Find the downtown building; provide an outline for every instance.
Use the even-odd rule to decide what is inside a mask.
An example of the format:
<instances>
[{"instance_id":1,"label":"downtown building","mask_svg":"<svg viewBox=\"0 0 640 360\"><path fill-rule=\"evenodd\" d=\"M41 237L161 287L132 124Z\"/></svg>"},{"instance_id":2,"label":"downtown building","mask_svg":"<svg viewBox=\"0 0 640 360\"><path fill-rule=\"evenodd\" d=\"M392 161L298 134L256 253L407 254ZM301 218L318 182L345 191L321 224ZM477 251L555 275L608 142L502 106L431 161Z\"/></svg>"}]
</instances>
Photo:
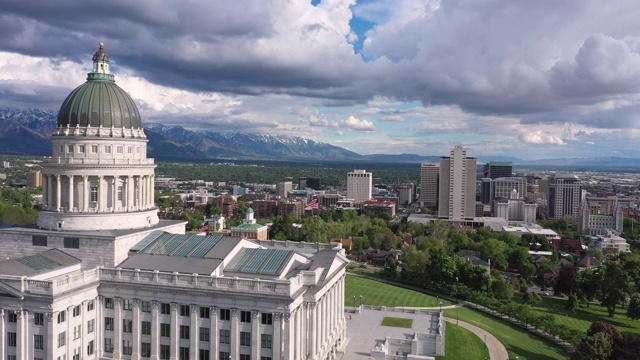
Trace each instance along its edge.
<instances>
[{"instance_id":1,"label":"downtown building","mask_svg":"<svg viewBox=\"0 0 640 360\"><path fill-rule=\"evenodd\" d=\"M573 175L553 175L548 178L548 207L547 211L548 215L548 219L554 220L558 220L569 214L578 220L580 213L580 207L582 196L582 188L579 177Z\"/></svg>"},{"instance_id":2,"label":"downtown building","mask_svg":"<svg viewBox=\"0 0 640 360\"><path fill-rule=\"evenodd\" d=\"M160 220L154 202L154 160L147 157L147 141L136 105L128 94L115 84L114 76L109 72L109 58L101 45L93 58L93 68L85 83L73 91L62 104L53 136L53 156L43 161L43 208L36 226L3 227L0 231L0 245L4 251L0 266L0 359L57 359L235 359L332 359L345 343L344 294L345 268L348 262L339 246L327 245L300 246L296 243L254 240L220 235L185 234L185 222Z\"/></svg>"},{"instance_id":3,"label":"downtown building","mask_svg":"<svg viewBox=\"0 0 640 360\"><path fill-rule=\"evenodd\" d=\"M473 220L476 214L476 181L477 165L475 157L467 157L466 150L459 146L457 146L450 150L450 157L442 157L440 161L439 184L438 217L452 221L456 221Z\"/></svg>"},{"instance_id":4,"label":"downtown building","mask_svg":"<svg viewBox=\"0 0 640 360\"><path fill-rule=\"evenodd\" d=\"M420 198L421 207L426 207L435 210L438 208L438 193L439 183L440 165L432 163L422 163L421 166Z\"/></svg>"},{"instance_id":5,"label":"downtown building","mask_svg":"<svg viewBox=\"0 0 640 360\"><path fill-rule=\"evenodd\" d=\"M347 173L347 199L353 199L356 205L362 204L363 202L372 199L372 173L357 169L352 172Z\"/></svg>"}]
</instances>

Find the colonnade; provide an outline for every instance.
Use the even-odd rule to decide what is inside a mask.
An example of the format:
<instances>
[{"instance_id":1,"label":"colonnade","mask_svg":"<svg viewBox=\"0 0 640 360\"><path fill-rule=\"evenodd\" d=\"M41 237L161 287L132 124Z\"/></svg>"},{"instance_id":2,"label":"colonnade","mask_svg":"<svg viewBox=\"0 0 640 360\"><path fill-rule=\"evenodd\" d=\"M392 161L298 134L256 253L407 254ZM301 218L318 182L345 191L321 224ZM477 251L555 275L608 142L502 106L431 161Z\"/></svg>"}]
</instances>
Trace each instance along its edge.
<instances>
[{"instance_id":1,"label":"colonnade","mask_svg":"<svg viewBox=\"0 0 640 360\"><path fill-rule=\"evenodd\" d=\"M150 209L154 206L154 181L155 175L151 174L147 175L104 176L43 174L43 208L48 211L67 212L89 212L93 213L114 212L126 212Z\"/></svg>"}]
</instances>

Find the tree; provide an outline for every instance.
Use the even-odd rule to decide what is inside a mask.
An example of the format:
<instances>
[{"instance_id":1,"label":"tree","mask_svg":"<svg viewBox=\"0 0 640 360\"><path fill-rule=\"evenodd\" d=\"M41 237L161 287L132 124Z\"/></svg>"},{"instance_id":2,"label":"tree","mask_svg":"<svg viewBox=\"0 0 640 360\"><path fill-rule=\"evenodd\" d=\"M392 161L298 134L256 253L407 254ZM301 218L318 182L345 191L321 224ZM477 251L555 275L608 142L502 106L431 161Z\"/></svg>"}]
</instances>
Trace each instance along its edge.
<instances>
[{"instance_id":1,"label":"tree","mask_svg":"<svg viewBox=\"0 0 640 360\"><path fill-rule=\"evenodd\" d=\"M615 315L615 310L617 305L625 300L629 291L629 276L619 263L610 261L600 267L599 270L601 275L599 299L603 305L607 308L609 317L613 318Z\"/></svg>"},{"instance_id":2,"label":"tree","mask_svg":"<svg viewBox=\"0 0 640 360\"><path fill-rule=\"evenodd\" d=\"M522 299L523 303L527 304L532 305L539 303L542 301L540 295L534 292L527 292L523 295Z\"/></svg>"},{"instance_id":3,"label":"tree","mask_svg":"<svg viewBox=\"0 0 640 360\"><path fill-rule=\"evenodd\" d=\"M579 300L578 299L577 295L576 295L573 293L571 293L568 297L568 298L566 306L567 309L573 312L577 309Z\"/></svg>"},{"instance_id":4,"label":"tree","mask_svg":"<svg viewBox=\"0 0 640 360\"><path fill-rule=\"evenodd\" d=\"M506 244L496 239L490 238L484 240L480 243L476 245L476 249L480 252L480 257L486 261L491 260L492 269L493 268L503 271L507 269L508 264L507 259L505 254L506 250Z\"/></svg>"},{"instance_id":5,"label":"tree","mask_svg":"<svg viewBox=\"0 0 640 360\"><path fill-rule=\"evenodd\" d=\"M640 294L636 293L631 296L627 311L627 317L632 318L630 319L636 320L640 319Z\"/></svg>"},{"instance_id":6,"label":"tree","mask_svg":"<svg viewBox=\"0 0 640 360\"><path fill-rule=\"evenodd\" d=\"M560 268L559 275L557 281L554 287L554 292L557 294L567 294L571 293L573 288L578 271L577 267L570 265Z\"/></svg>"},{"instance_id":7,"label":"tree","mask_svg":"<svg viewBox=\"0 0 640 360\"><path fill-rule=\"evenodd\" d=\"M613 349L613 342L607 339L604 333L599 333L592 336L587 336L576 348L570 359L572 360L607 360L609 359Z\"/></svg>"},{"instance_id":8,"label":"tree","mask_svg":"<svg viewBox=\"0 0 640 360\"><path fill-rule=\"evenodd\" d=\"M613 349L612 353L610 358L617 360L635 360L638 358L638 354L640 354L640 339L636 336L628 334L623 334L620 339L614 342Z\"/></svg>"},{"instance_id":9,"label":"tree","mask_svg":"<svg viewBox=\"0 0 640 360\"><path fill-rule=\"evenodd\" d=\"M494 295L497 299L504 300L510 300L513 296L514 292L514 288L512 284L507 280L503 278L494 278L491 285L492 291Z\"/></svg>"},{"instance_id":10,"label":"tree","mask_svg":"<svg viewBox=\"0 0 640 360\"><path fill-rule=\"evenodd\" d=\"M596 273L593 268L587 268L577 274L574 280L574 292L578 297L581 301L585 302L588 309L590 302L597 298L600 291L600 281L599 274Z\"/></svg>"}]
</instances>

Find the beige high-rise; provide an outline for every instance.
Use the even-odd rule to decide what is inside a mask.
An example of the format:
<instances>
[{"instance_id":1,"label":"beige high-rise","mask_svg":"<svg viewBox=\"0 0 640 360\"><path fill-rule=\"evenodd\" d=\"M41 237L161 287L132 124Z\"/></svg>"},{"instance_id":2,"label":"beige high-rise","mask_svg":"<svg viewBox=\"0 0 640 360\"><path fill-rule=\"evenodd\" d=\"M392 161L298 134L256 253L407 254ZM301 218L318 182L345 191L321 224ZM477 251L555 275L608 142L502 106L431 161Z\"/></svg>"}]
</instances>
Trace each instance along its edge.
<instances>
[{"instance_id":1,"label":"beige high-rise","mask_svg":"<svg viewBox=\"0 0 640 360\"><path fill-rule=\"evenodd\" d=\"M475 157L467 157L466 150L459 146L455 146L451 151L449 157L442 157L440 161L439 186L439 194L438 217L456 221L475 218L476 186L477 161Z\"/></svg>"}]
</instances>

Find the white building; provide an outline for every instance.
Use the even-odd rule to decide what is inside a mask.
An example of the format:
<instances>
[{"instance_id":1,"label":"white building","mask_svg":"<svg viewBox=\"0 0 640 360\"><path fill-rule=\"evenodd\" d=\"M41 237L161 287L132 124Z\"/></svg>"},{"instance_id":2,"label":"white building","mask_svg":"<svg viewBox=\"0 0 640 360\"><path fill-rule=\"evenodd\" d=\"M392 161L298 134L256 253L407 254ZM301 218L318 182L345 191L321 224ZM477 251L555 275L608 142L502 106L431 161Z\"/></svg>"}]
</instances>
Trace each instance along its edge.
<instances>
[{"instance_id":1,"label":"white building","mask_svg":"<svg viewBox=\"0 0 640 360\"><path fill-rule=\"evenodd\" d=\"M285 182L278 182L276 185L276 194L282 198L286 198L293 189L292 183L291 181L287 181Z\"/></svg>"},{"instance_id":2,"label":"white building","mask_svg":"<svg viewBox=\"0 0 640 360\"><path fill-rule=\"evenodd\" d=\"M503 226L502 231L508 232L512 234L520 237L525 234L529 233L529 234L545 236L548 240L559 240L560 236L554 231L550 229L543 229L538 226Z\"/></svg>"},{"instance_id":3,"label":"white building","mask_svg":"<svg viewBox=\"0 0 640 360\"><path fill-rule=\"evenodd\" d=\"M476 214L476 182L477 166L475 157L467 157L466 150L459 146L455 146L451 151L449 157L442 157L440 161L439 186L438 217L456 221L461 221L467 219L473 219Z\"/></svg>"},{"instance_id":4,"label":"white building","mask_svg":"<svg viewBox=\"0 0 640 360\"><path fill-rule=\"evenodd\" d=\"M372 196L372 173L367 172L364 170L356 170L347 174L347 198L355 200L355 204L360 204L367 200L370 200Z\"/></svg>"},{"instance_id":5,"label":"white building","mask_svg":"<svg viewBox=\"0 0 640 360\"><path fill-rule=\"evenodd\" d=\"M270 241L263 242L217 235L185 234L185 222L158 220L153 202L154 160L146 158L146 139L135 104L125 92L115 85L113 75L109 74L109 59L101 45L93 58L94 66L87 82L72 92L62 106L53 142L55 159L48 159L43 165L43 174L47 175L44 209L37 228L19 226L0 229L0 355L0 359L221 359L332 359L345 343L345 321L343 313L345 268L348 262L339 246L294 243Z\"/></svg>"},{"instance_id":6,"label":"white building","mask_svg":"<svg viewBox=\"0 0 640 360\"><path fill-rule=\"evenodd\" d=\"M611 250L622 252L630 252L630 246L625 239L611 232L609 232L603 235L590 236L591 240L589 247L598 249L602 251Z\"/></svg>"},{"instance_id":7,"label":"white building","mask_svg":"<svg viewBox=\"0 0 640 360\"><path fill-rule=\"evenodd\" d=\"M536 215L537 203L529 203L519 196L518 192L513 188L509 198L498 198L493 201L493 216L503 218L509 222L520 222L528 224L536 223Z\"/></svg>"}]
</instances>

